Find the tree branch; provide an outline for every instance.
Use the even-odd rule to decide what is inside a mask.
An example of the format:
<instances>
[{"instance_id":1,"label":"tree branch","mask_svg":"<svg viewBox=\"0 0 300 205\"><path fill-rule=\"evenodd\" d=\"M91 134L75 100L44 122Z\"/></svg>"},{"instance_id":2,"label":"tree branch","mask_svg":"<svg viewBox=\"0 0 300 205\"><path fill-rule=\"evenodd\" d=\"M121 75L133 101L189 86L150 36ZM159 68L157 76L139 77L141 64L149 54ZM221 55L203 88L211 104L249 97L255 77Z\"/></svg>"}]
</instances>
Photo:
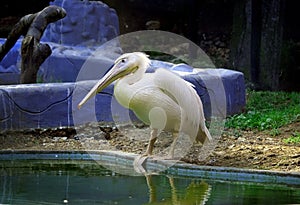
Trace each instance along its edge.
<instances>
[{"instance_id":1,"label":"tree branch","mask_svg":"<svg viewBox=\"0 0 300 205\"><path fill-rule=\"evenodd\" d=\"M21 18L19 22L17 23L9 34L6 41L0 48L0 62L14 45L21 35L25 36L22 42L21 49L22 62L21 67L21 83L35 83L36 81L37 72L40 66L45 60L46 58L50 56L52 52L50 46L46 44L41 44L40 41L44 31L48 24L56 21L65 17L67 12L62 8L54 5L52 5L45 8L41 11L34 14L29 14Z\"/></svg>"},{"instance_id":2,"label":"tree branch","mask_svg":"<svg viewBox=\"0 0 300 205\"><path fill-rule=\"evenodd\" d=\"M49 6L42 10L43 11L38 12L36 16L32 22L24 39L22 42L21 51L22 58L21 71L21 76L20 83L36 83L36 79L38 70L41 64L50 56L52 52L50 46L47 44L40 44L40 40L45 29L49 23L54 22L64 17L66 14L63 8L56 6Z\"/></svg>"}]
</instances>

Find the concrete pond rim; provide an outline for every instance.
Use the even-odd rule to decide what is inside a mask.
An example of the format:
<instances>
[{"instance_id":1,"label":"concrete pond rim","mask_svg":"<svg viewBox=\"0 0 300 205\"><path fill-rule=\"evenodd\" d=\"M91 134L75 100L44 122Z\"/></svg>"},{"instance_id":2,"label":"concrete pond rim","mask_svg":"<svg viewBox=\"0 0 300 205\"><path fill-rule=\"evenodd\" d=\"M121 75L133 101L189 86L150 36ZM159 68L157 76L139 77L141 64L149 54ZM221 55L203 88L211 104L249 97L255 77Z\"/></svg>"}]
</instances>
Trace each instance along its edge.
<instances>
[{"instance_id":1,"label":"concrete pond rim","mask_svg":"<svg viewBox=\"0 0 300 205\"><path fill-rule=\"evenodd\" d=\"M259 183L270 184L276 184L292 186L300 186L300 173L294 172L288 172L278 171L249 169L245 168L225 167L210 166L196 165L178 161L175 164L173 160L162 160L150 157L143 162L143 167L151 174L160 174L172 175L180 177L185 177L198 178L210 180L215 180L239 182ZM125 170L132 172L134 169L133 164L135 160L139 155L132 153L127 153L119 151L100 150L78 151L46 151L20 150L16 151L14 150L2 150L0 153L0 162L9 161L17 163L22 160L44 160L45 162L58 163L64 162L77 163L81 163L96 162L100 165L112 170L113 171L122 169L123 175ZM159 173L159 170L165 170ZM136 175L141 175L141 173L137 173Z\"/></svg>"}]
</instances>

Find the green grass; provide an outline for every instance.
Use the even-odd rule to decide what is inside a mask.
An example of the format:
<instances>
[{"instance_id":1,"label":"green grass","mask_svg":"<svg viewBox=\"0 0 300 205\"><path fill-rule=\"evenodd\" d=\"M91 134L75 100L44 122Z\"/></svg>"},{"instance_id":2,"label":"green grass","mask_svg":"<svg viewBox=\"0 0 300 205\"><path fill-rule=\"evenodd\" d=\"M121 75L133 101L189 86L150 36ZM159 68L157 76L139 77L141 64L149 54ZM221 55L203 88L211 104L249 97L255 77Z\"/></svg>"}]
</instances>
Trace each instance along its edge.
<instances>
[{"instance_id":1,"label":"green grass","mask_svg":"<svg viewBox=\"0 0 300 205\"><path fill-rule=\"evenodd\" d=\"M300 142L300 133L296 132L294 133L288 138L283 140L283 142L290 144L299 144Z\"/></svg>"},{"instance_id":2,"label":"green grass","mask_svg":"<svg viewBox=\"0 0 300 205\"><path fill-rule=\"evenodd\" d=\"M282 92L260 91L247 91L247 101L245 109L245 112L233 116L228 118L225 125L228 128L232 128L244 130L249 130L253 129L262 130L272 130L275 136L277 133L277 129L283 126L296 121L300 121L300 93L292 92Z\"/></svg>"}]
</instances>

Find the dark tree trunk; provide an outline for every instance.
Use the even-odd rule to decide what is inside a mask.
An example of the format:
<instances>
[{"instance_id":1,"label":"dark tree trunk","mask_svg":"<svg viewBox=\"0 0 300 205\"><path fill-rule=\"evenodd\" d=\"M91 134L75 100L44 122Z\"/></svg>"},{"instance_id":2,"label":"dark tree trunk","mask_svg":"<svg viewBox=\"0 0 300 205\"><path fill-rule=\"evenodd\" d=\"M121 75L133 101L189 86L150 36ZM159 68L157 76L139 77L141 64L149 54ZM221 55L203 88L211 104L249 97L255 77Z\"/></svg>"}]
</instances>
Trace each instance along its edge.
<instances>
[{"instance_id":1,"label":"dark tree trunk","mask_svg":"<svg viewBox=\"0 0 300 205\"><path fill-rule=\"evenodd\" d=\"M235 9L233 23L233 28L231 44L231 53L232 67L243 72L246 78L250 83L251 87L257 89L261 89L278 90L279 88L281 54L283 34L283 20L284 0L235 0Z\"/></svg>"},{"instance_id":2,"label":"dark tree trunk","mask_svg":"<svg viewBox=\"0 0 300 205\"><path fill-rule=\"evenodd\" d=\"M260 65L260 56L261 36L261 3L260 5L261 0L252 0L251 5L251 51L250 55L251 55L250 77L251 81L255 86L255 87L259 87Z\"/></svg>"},{"instance_id":3,"label":"dark tree trunk","mask_svg":"<svg viewBox=\"0 0 300 205\"><path fill-rule=\"evenodd\" d=\"M21 72L21 76L20 83L36 83L37 75L38 70L41 64L50 56L52 52L48 44L41 44L40 41L42 35L45 29L49 23L54 22L62 18L66 15L65 11L61 8L56 6L49 6L44 9L38 13L32 22L24 39L22 42L21 53L22 57Z\"/></svg>"},{"instance_id":4,"label":"dark tree trunk","mask_svg":"<svg viewBox=\"0 0 300 205\"><path fill-rule=\"evenodd\" d=\"M38 70L40 66L45 60L46 58L50 56L52 52L51 49L48 44L41 44L32 36L26 35L22 42L21 51L22 60L21 69L21 74L20 83L25 84L32 83L36 83L37 75Z\"/></svg>"},{"instance_id":5,"label":"dark tree trunk","mask_svg":"<svg viewBox=\"0 0 300 205\"><path fill-rule=\"evenodd\" d=\"M45 29L49 23L54 22L64 17L65 17L66 13L64 9L60 7L52 5L54 6L48 6L38 13L26 15L18 22L10 33L6 41L0 48L0 61L14 45L21 35L25 36L22 42L21 49L21 55L22 59L21 68L21 76L20 83L36 83L36 79L38 70L40 66L51 54L51 50L49 45L39 43Z\"/></svg>"},{"instance_id":6,"label":"dark tree trunk","mask_svg":"<svg viewBox=\"0 0 300 205\"><path fill-rule=\"evenodd\" d=\"M250 77L251 59L251 20L252 22L251 15L251 0L236 0L235 3L233 17L234 15L233 22L232 34L231 43L231 59L232 65L231 65L234 69L239 70L244 73L246 79L251 81Z\"/></svg>"},{"instance_id":7,"label":"dark tree trunk","mask_svg":"<svg viewBox=\"0 0 300 205\"><path fill-rule=\"evenodd\" d=\"M283 20L284 0L262 0L262 21L261 36L260 59L260 74L259 79L262 86L267 89L275 90L279 89L280 68L281 62L281 53L283 37Z\"/></svg>"}]
</instances>

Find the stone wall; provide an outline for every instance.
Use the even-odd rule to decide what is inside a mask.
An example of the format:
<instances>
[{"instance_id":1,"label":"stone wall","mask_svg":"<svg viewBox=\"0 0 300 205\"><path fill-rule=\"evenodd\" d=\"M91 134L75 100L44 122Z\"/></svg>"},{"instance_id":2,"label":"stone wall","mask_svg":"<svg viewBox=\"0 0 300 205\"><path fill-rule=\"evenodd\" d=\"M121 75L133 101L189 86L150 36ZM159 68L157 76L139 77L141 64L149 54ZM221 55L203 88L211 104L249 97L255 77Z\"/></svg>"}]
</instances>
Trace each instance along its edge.
<instances>
[{"instance_id":1,"label":"stone wall","mask_svg":"<svg viewBox=\"0 0 300 205\"><path fill-rule=\"evenodd\" d=\"M66 0L57 0L49 3L62 7L66 10L67 16L61 20L49 25L45 31L44 36L42 40L66 45L73 45L71 46L82 45L86 46L93 45L100 45L118 36L119 34L119 22L117 14L115 10L111 8L107 5L99 1L88 1L74 0L70 1Z\"/></svg>"}]
</instances>

